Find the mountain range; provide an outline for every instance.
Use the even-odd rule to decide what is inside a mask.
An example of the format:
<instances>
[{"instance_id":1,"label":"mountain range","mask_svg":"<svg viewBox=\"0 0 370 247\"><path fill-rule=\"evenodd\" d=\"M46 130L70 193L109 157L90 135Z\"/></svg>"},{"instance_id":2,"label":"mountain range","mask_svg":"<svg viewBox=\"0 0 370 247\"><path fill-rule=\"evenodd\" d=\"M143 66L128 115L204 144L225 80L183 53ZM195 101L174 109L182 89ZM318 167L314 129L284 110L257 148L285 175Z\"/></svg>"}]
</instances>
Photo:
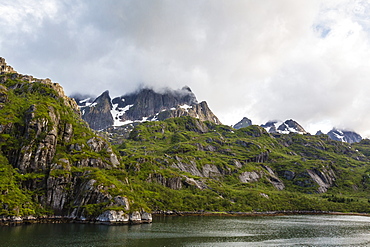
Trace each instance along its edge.
<instances>
[{"instance_id":1,"label":"mountain range","mask_svg":"<svg viewBox=\"0 0 370 247\"><path fill-rule=\"evenodd\" d=\"M111 99L108 90L95 98L82 97L73 99L65 95L62 86L47 79L39 79L32 76L19 74L2 59L0 59L0 224L15 224L29 222L73 222L113 224L121 224L151 222L151 213L162 214L174 214L214 212L264 212L268 211L291 212L325 212L329 211L370 213L370 141L366 139L351 143L344 142L358 138L356 134L349 139L332 140L328 134L310 135L294 119L281 122L271 121L263 127L254 125L246 118L235 128L221 124L205 102L198 103L194 95L188 87L177 90L163 90L159 92L146 88ZM347 133L338 131L333 134L339 138Z\"/></svg>"},{"instance_id":2,"label":"mountain range","mask_svg":"<svg viewBox=\"0 0 370 247\"><path fill-rule=\"evenodd\" d=\"M109 91L103 92L100 96L96 97L76 94L71 96L77 103L82 113L82 117L89 125L93 130L106 130L112 127L116 127L140 123L147 121L159 121L174 117L189 116L197 118L203 121L209 121L216 124L222 124L216 116L210 109L205 101L199 103L195 95L189 87L186 86L181 89L173 90L168 88L158 91L148 88L142 88L132 93L124 94L121 96L111 99ZM292 133L309 134L299 123L292 119L283 121L273 120L261 125L267 132L272 133L287 134ZM344 130L334 128L326 134L333 140L351 143L361 141L362 137L354 131ZM232 127L238 129L252 125L252 120L245 117ZM325 134L320 131L317 133Z\"/></svg>"},{"instance_id":3,"label":"mountain range","mask_svg":"<svg viewBox=\"0 0 370 247\"><path fill-rule=\"evenodd\" d=\"M111 98L108 91L106 91L92 101L90 96L86 98L79 95L72 96L76 101L80 108L82 113L82 118L87 121L92 129L99 130L105 129L113 126L116 127L134 123L138 123L148 121L163 120L169 118L184 116L189 116L197 118L203 121L209 121L217 124L221 124L220 120L212 112L205 101L198 103L197 99L189 87L184 87L178 90L165 89L161 92L157 92L152 89L147 88L143 88L133 93L125 94L119 97Z\"/></svg>"}]
</instances>

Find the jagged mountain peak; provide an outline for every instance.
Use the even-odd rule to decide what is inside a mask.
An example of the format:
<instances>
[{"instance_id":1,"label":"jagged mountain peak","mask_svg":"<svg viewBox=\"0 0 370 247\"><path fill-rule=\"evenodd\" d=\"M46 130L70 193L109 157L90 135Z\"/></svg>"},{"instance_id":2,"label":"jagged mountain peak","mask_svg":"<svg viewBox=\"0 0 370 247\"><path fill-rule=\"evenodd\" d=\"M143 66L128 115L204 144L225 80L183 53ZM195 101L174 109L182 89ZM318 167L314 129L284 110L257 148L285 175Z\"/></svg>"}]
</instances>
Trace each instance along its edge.
<instances>
[{"instance_id":1,"label":"jagged mountain peak","mask_svg":"<svg viewBox=\"0 0 370 247\"><path fill-rule=\"evenodd\" d=\"M111 100L111 98L109 94L109 90L106 90L93 101L92 104L96 104L101 103L105 101L109 102L110 106L111 107L112 107Z\"/></svg>"},{"instance_id":2,"label":"jagged mountain peak","mask_svg":"<svg viewBox=\"0 0 370 247\"><path fill-rule=\"evenodd\" d=\"M112 107L111 99L109 95L109 91L105 91L94 100L90 104L85 102L85 106L81 107L82 117L89 125L92 129L99 130L105 129L108 126L112 125L113 121L113 118L111 114Z\"/></svg>"},{"instance_id":3,"label":"jagged mountain peak","mask_svg":"<svg viewBox=\"0 0 370 247\"><path fill-rule=\"evenodd\" d=\"M357 133L353 131L349 130L346 130L334 128L328 132L327 135L333 140L350 143L359 142L362 140L362 137Z\"/></svg>"},{"instance_id":4,"label":"jagged mountain peak","mask_svg":"<svg viewBox=\"0 0 370 247\"><path fill-rule=\"evenodd\" d=\"M196 97L188 85L176 90L166 88L159 90L155 90L152 88L142 87L134 92L128 93L118 97L111 99L109 95L109 91L104 92L94 100L79 100L82 113L82 117L89 123L92 128L97 130L104 129L113 126L120 126L135 122L162 120L173 117L186 116L191 116L204 121L210 121L220 125L221 121L216 117L209 108L206 102L198 103ZM106 115L109 110L110 118ZM96 107L98 110L91 110Z\"/></svg>"},{"instance_id":5,"label":"jagged mountain peak","mask_svg":"<svg viewBox=\"0 0 370 247\"><path fill-rule=\"evenodd\" d=\"M296 133L303 134L307 133L305 130L299 123L292 119L290 119L283 122L277 120L273 120L269 121L265 124L263 124L260 126L264 128L270 133L279 133L283 134Z\"/></svg>"},{"instance_id":6,"label":"jagged mountain peak","mask_svg":"<svg viewBox=\"0 0 370 247\"><path fill-rule=\"evenodd\" d=\"M303 127L297 122L292 119L288 119L290 120L287 120L283 123L276 129L279 131L281 131L281 133L300 133L302 134L307 133Z\"/></svg>"}]
</instances>

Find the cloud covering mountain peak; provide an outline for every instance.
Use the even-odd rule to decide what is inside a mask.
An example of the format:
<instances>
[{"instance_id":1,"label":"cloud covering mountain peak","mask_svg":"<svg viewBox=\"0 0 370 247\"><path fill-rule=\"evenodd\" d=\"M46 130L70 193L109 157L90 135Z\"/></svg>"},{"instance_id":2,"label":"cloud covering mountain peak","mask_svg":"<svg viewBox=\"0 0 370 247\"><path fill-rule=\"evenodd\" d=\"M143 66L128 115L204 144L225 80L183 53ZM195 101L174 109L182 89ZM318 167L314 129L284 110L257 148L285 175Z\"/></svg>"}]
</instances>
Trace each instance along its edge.
<instances>
[{"instance_id":1,"label":"cloud covering mountain peak","mask_svg":"<svg viewBox=\"0 0 370 247\"><path fill-rule=\"evenodd\" d=\"M369 3L362 1L341 0L337 1L296 1L292 0L238 1L201 0L197 1L159 1L155 0L131 1L89 1L51 0L45 1L19 0L0 4L0 54L22 73L31 73L40 78L49 77L62 84L68 94L75 92L97 95L103 90L133 92L140 84L157 89L165 87L178 88L187 84L196 92L200 101L206 100L223 123L232 124L238 121L241 116L249 116L256 123L266 122L269 118L286 119L290 118L297 119L310 131L337 126L355 129L366 136L370 136L368 111L370 106L369 91L370 42Z\"/></svg>"}]
</instances>

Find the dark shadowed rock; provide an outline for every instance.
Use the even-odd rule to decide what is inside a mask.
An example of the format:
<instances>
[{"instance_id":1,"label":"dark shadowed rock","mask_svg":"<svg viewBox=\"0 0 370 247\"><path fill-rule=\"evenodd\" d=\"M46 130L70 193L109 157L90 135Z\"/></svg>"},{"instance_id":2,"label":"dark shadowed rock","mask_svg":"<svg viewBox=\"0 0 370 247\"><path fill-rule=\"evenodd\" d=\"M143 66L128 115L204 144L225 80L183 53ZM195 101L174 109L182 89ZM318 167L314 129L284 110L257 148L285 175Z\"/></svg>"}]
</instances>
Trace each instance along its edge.
<instances>
[{"instance_id":1,"label":"dark shadowed rock","mask_svg":"<svg viewBox=\"0 0 370 247\"><path fill-rule=\"evenodd\" d=\"M109 95L109 91L106 91L98 97L89 105L81 108L82 116L83 119L88 123L91 128L97 130L101 130L106 128L112 126L114 122L111 114L112 106L111 99Z\"/></svg>"},{"instance_id":2,"label":"dark shadowed rock","mask_svg":"<svg viewBox=\"0 0 370 247\"><path fill-rule=\"evenodd\" d=\"M130 120L133 121L137 120L141 120L146 117L152 116L164 110L168 110L179 105L190 105L198 103L195 96L192 92L189 87L185 87L179 90L173 90L167 89L162 92L157 92L152 89L146 88L140 90L136 92L124 95L123 96L114 98L112 102L116 109L123 109L126 107L131 106L120 117L122 121Z\"/></svg>"}]
</instances>

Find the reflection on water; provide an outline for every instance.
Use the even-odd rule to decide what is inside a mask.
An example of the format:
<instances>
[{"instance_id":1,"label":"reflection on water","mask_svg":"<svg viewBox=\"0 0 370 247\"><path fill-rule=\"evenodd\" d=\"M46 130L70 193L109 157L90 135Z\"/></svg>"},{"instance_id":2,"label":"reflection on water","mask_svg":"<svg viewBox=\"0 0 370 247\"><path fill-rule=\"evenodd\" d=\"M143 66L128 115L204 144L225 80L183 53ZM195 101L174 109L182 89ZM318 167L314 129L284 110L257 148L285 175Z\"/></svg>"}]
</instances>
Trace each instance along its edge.
<instances>
[{"instance_id":1,"label":"reflection on water","mask_svg":"<svg viewBox=\"0 0 370 247\"><path fill-rule=\"evenodd\" d=\"M307 215L299 215L295 216L259 217L219 217L215 216L201 217L159 217L154 219L152 224L116 226L73 224L38 224L14 227L0 227L1 246L370 246L370 217L359 216Z\"/></svg>"}]
</instances>

